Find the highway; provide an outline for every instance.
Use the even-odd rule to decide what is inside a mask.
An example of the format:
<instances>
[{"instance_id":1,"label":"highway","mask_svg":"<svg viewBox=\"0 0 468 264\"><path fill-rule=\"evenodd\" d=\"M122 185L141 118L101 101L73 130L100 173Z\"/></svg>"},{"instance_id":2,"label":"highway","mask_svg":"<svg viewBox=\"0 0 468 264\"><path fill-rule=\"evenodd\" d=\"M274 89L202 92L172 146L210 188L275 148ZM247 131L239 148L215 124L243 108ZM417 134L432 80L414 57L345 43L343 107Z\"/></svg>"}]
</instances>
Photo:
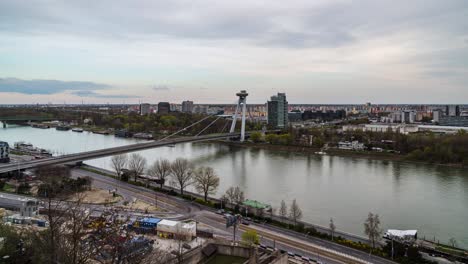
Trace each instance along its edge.
<instances>
[{"instance_id":1,"label":"highway","mask_svg":"<svg viewBox=\"0 0 468 264\"><path fill-rule=\"evenodd\" d=\"M306 237L302 234L268 225L256 224L253 223L248 226L241 225L236 234L237 239L241 237L242 232L248 228L255 229L262 238L261 243L268 246L274 246L279 249L320 260L324 263L336 264L341 263L366 263L389 264L394 262L378 257L334 243L314 237ZM179 220L192 219L209 227L216 236L232 239L233 232L231 228L226 229L225 225L225 221L222 216L215 214L214 210L186 200L176 197L170 196L124 182L86 170L78 169L72 169L72 175L77 176L90 176L93 180L93 185L105 189L116 188L118 193L125 197L135 197L149 203L155 204L155 196L159 205L166 209L174 212L173 216L168 218Z\"/></svg>"},{"instance_id":2,"label":"highway","mask_svg":"<svg viewBox=\"0 0 468 264\"><path fill-rule=\"evenodd\" d=\"M225 133L223 134L215 134L191 137L187 137L142 143L110 148L90 151L42 159L34 160L18 164L18 163L7 164L0 166L0 174L18 170L29 169L38 167L69 163L73 163L88 160L131 152L148 149L183 143L194 142L198 142L214 140L226 139L239 137L241 133ZM246 132L246 136L250 133Z\"/></svg>"}]
</instances>

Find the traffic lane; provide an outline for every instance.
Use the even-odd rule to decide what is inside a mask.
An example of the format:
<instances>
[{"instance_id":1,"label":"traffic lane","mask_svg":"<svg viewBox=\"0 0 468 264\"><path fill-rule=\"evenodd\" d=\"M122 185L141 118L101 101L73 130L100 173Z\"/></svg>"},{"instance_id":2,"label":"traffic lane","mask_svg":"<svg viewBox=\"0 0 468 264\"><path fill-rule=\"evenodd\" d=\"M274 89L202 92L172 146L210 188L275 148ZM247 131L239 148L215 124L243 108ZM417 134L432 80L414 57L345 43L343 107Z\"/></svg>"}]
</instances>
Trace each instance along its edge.
<instances>
[{"instance_id":1,"label":"traffic lane","mask_svg":"<svg viewBox=\"0 0 468 264\"><path fill-rule=\"evenodd\" d=\"M278 228L268 225L258 225L256 226L285 235L291 236L303 240L308 241L317 245L327 248L353 256L373 263L382 264L395 264L395 262L390 261L374 255L369 255L368 253L340 245L336 243L318 238L301 234Z\"/></svg>"},{"instance_id":2,"label":"traffic lane","mask_svg":"<svg viewBox=\"0 0 468 264\"><path fill-rule=\"evenodd\" d=\"M209 222L211 226L224 231L228 234L222 236L227 239L232 240L234 235L233 227L226 228L225 219L221 216L217 214L207 211L203 211L203 213L197 216L197 221L204 222ZM304 250L293 247L279 241L270 239L265 237L261 237L262 243L268 246L272 246L275 245L277 249L283 250L289 252L303 256L309 257L313 259L317 259L317 254L312 253ZM323 263L338 264L342 264L343 262L323 256L319 256L319 261L320 259ZM236 240L240 240L241 236L245 232L239 229L241 228L236 228Z\"/></svg>"},{"instance_id":3,"label":"traffic lane","mask_svg":"<svg viewBox=\"0 0 468 264\"><path fill-rule=\"evenodd\" d=\"M281 250L302 256L308 257L311 258L316 261L318 260L325 264L341 264L345 263L343 262L329 258L325 256L321 256L320 254L316 254L293 247L288 245L281 242L278 242L267 238L261 237L261 244Z\"/></svg>"},{"instance_id":4,"label":"traffic lane","mask_svg":"<svg viewBox=\"0 0 468 264\"><path fill-rule=\"evenodd\" d=\"M145 190L143 191L136 188L132 185L112 178L84 170L77 169L73 169L71 174L75 177L81 177L88 176L93 179L93 185L95 185L99 188L105 189L109 189L109 187L113 187L110 189L116 189L118 194L128 199L134 198L134 197L151 204L156 204L169 211L180 213L185 213L186 208L182 209L177 207L172 204L166 202L167 198L163 198L162 195L150 190Z\"/></svg>"}]
</instances>

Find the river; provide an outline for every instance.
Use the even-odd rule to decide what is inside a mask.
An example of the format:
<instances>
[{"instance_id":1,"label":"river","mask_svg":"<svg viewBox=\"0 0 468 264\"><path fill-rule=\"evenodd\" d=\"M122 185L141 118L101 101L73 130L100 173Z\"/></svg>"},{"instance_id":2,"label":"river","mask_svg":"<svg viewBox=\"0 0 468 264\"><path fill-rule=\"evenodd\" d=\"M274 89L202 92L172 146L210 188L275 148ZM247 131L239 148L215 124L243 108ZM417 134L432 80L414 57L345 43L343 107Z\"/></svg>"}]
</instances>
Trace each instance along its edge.
<instances>
[{"instance_id":1,"label":"river","mask_svg":"<svg viewBox=\"0 0 468 264\"><path fill-rule=\"evenodd\" d=\"M199 166L204 165L213 167L221 179L216 196L220 196L229 186L240 186L248 198L271 204L274 208L278 208L282 198L289 204L293 199L297 200L303 211L303 220L327 226L332 216L338 229L363 236L363 224L368 212L379 213L384 228L405 229L419 229L419 237L434 238L445 244L453 236L460 247L468 248L468 170L459 168L367 159L361 158L280 152L269 150L234 147L216 143L204 143L192 144L188 143L170 147L164 147L140 152L150 163L160 158L166 158L173 160L181 156L189 159ZM61 131L20 126L10 126L0 129L0 141L6 141L11 145L18 141L26 141L38 147L50 150L56 155L73 153L142 142L134 139L126 139L83 132ZM110 157L88 161L86 163L111 170Z\"/></svg>"}]
</instances>

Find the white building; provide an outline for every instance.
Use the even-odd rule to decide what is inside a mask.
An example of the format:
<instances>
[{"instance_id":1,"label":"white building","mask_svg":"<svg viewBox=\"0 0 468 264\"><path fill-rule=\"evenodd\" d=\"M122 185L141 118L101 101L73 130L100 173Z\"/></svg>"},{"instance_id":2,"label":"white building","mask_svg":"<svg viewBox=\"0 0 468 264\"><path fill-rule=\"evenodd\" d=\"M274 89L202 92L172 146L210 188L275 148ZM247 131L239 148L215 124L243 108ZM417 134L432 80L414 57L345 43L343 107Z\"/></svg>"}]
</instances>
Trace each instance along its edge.
<instances>
[{"instance_id":1,"label":"white building","mask_svg":"<svg viewBox=\"0 0 468 264\"><path fill-rule=\"evenodd\" d=\"M468 131L468 127L443 126L429 125L402 124L393 124L384 123L380 124L376 124L354 125L346 125L342 127L344 132L349 131L361 131L382 132L387 132L391 131L397 133L405 134L421 132L428 132L448 134L455 134L461 130Z\"/></svg>"},{"instance_id":2,"label":"white building","mask_svg":"<svg viewBox=\"0 0 468 264\"><path fill-rule=\"evenodd\" d=\"M150 104L146 103L142 103L144 104L140 104L140 115L146 115L150 113Z\"/></svg>"},{"instance_id":3,"label":"white building","mask_svg":"<svg viewBox=\"0 0 468 264\"><path fill-rule=\"evenodd\" d=\"M39 201L35 199L25 198L25 197L9 194L1 194L0 197L0 207L11 210L18 211L21 216L26 217L30 217L35 216L39 213L38 212Z\"/></svg>"},{"instance_id":4,"label":"white building","mask_svg":"<svg viewBox=\"0 0 468 264\"><path fill-rule=\"evenodd\" d=\"M359 142L360 141L341 141L343 142L338 142L338 147L339 149L350 150L362 150L365 148L364 144Z\"/></svg>"},{"instance_id":5,"label":"white building","mask_svg":"<svg viewBox=\"0 0 468 264\"><path fill-rule=\"evenodd\" d=\"M189 113L193 112L194 105L193 101L183 101L182 104L182 112Z\"/></svg>"}]
</instances>

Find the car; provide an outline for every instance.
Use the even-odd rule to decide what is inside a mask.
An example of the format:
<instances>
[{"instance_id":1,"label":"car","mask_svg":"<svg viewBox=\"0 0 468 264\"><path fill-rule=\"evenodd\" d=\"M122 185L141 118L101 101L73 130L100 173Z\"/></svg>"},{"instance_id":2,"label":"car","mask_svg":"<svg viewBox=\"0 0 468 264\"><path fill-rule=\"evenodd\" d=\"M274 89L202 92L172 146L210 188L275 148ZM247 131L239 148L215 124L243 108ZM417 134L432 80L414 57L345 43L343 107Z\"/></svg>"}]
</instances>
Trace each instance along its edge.
<instances>
[{"instance_id":1,"label":"car","mask_svg":"<svg viewBox=\"0 0 468 264\"><path fill-rule=\"evenodd\" d=\"M225 210L224 209L220 209L215 212L215 213L220 215L224 215L225 214Z\"/></svg>"},{"instance_id":2,"label":"car","mask_svg":"<svg viewBox=\"0 0 468 264\"><path fill-rule=\"evenodd\" d=\"M227 213L226 213L222 216L226 219L231 216L233 216L231 214Z\"/></svg>"},{"instance_id":3,"label":"car","mask_svg":"<svg viewBox=\"0 0 468 264\"><path fill-rule=\"evenodd\" d=\"M291 252L287 252L288 256L291 257L295 257L295 254Z\"/></svg>"},{"instance_id":4,"label":"car","mask_svg":"<svg viewBox=\"0 0 468 264\"><path fill-rule=\"evenodd\" d=\"M244 220L243 218L241 223L244 225L248 225L246 226L250 225L250 222L245 219Z\"/></svg>"}]
</instances>

